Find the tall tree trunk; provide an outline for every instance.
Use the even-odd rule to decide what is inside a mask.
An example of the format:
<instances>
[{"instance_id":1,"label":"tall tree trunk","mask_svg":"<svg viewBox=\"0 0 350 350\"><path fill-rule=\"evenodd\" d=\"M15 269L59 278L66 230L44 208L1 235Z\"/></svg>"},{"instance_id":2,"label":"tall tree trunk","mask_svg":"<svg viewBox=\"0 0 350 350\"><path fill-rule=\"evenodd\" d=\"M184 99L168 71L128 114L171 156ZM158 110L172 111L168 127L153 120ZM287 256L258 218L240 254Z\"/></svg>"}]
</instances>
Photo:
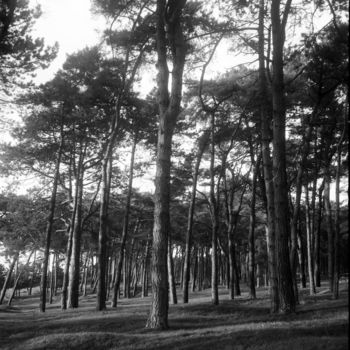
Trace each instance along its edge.
<instances>
[{"instance_id":1,"label":"tall tree trunk","mask_svg":"<svg viewBox=\"0 0 350 350\"><path fill-rule=\"evenodd\" d=\"M263 172L264 176L266 194L267 234L268 265L269 277L271 306L270 307L271 312L277 312L279 308L279 300L278 289L276 253L275 242L275 223L274 200L274 191L272 183L273 179L272 170L272 164L270 152L270 142L271 138L270 123L270 119L267 113L267 84L265 62L265 53L264 44L265 40L264 29L264 17L265 9L264 0L260 0L259 5L259 84L260 106L261 137L262 149Z\"/></svg>"},{"instance_id":2,"label":"tall tree trunk","mask_svg":"<svg viewBox=\"0 0 350 350\"><path fill-rule=\"evenodd\" d=\"M286 170L285 125L286 119L284 95L283 51L285 33L285 24L288 16L290 1L288 2L284 10L282 22L281 23L280 0L272 0L271 7L272 38L273 42L273 70L272 91L273 113L273 175L274 197L275 223L277 259L278 284L279 294L279 310L284 313L295 312L295 299L292 274L289 257L289 249L288 244L290 233L287 175Z\"/></svg>"},{"instance_id":3,"label":"tall tree trunk","mask_svg":"<svg viewBox=\"0 0 350 350\"><path fill-rule=\"evenodd\" d=\"M169 234L168 239L168 254L167 259L168 275L168 279L170 295L170 300L172 304L177 304L176 284L175 282L174 273L174 266L172 254L172 249L171 238Z\"/></svg>"},{"instance_id":4,"label":"tall tree trunk","mask_svg":"<svg viewBox=\"0 0 350 350\"><path fill-rule=\"evenodd\" d=\"M336 199L335 208L335 217L334 248L334 268L333 291L333 298L338 300L339 296L339 289L340 267L340 178L342 155L342 147L347 127L346 122L348 114L348 100L344 103L346 103L344 110L344 118L343 125L344 123L342 134L339 141L337 145L337 160L336 171L335 186L336 184L335 193L335 201Z\"/></svg>"},{"instance_id":5,"label":"tall tree trunk","mask_svg":"<svg viewBox=\"0 0 350 350\"><path fill-rule=\"evenodd\" d=\"M235 294L236 296L240 296L241 295L240 284L240 277L239 266L237 265L236 252L236 247L234 244L233 249L233 253L234 271L234 278Z\"/></svg>"},{"instance_id":6,"label":"tall tree trunk","mask_svg":"<svg viewBox=\"0 0 350 350\"><path fill-rule=\"evenodd\" d=\"M194 261L192 281L192 292L194 292L195 291L197 287L198 269L198 247L196 246L195 245L193 253L194 257Z\"/></svg>"},{"instance_id":7,"label":"tall tree trunk","mask_svg":"<svg viewBox=\"0 0 350 350\"><path fill-rule=\"evenodd\" d=\"M235 250L233 236L232 232L233 230L229 225L228 232L228 261L229 269L228 273L229 289L229 297L232 301L234 298L234 293L235 273L235 255L234 248Z\"/></svg>"},{"instance_id":8,"label":"tall tree trunk","mask_svg":"<svg viewBox=\"0 0 350 350\"><path fill-rule=\"evenodd\" d=\"M298 225L298 241L299 249L298 249L300 268L301 280L301 284L302 288L306 288L306 281L305 262L305 246L303 238L301 232L300 225Z\"/></svg>"},{"instance_id":9,"label":"tall tree trunk","mask_svg":"<svg viewBox=\"0 0 350 350\"><path fill-rule=\"evenodd\" d=\"M61 309L63 310L67 309L67 295L68 291L69 271L70 263L71 259L72 245L73 232L74 226L73 226L76 208L76 199L74 200L74 204L72 217L71 224L68 228L68 236L66 252L65 263L64 269L62 286L61 299Z\"/></svg>"},{"instance_id":10,"label":"tall tree trunk","mask_svg":"<svg viewBox=\"0 0 350 350\"><path fill-rule=\"evenodd\" d=\"M61 139L56 161L55 168L54 180L52 190L50 202L50 206L49 215L47 221L46 234L44 252L42 267L41 275L40 290L41 288L40 297L40 303L39 307L41 312L45 312L46 306L46 300L47 278L47 274L49 253L51 242L51 238L54 220L55 209L56 205L56 199L58 184L60 167L61 159L63 148L63 122L61 128Z\"/></svg>"},{"instance_id":11,"label":"tall tree trunk","mask_svg":"<svg viewBox=\"0 0 350 350\"><path fill-rule=\"evenodd\" d=\"M212 112L210 116L211 118L211 137L210 152L211 156L210 161L210 206L212 226L211 241L211 293L211 300L214 305L217 305L219 302L218 285L218 249L217 245L218 223L218 215L217 204L215 194L215 187L214 183L215 179L214 169L215 157L215 112Z\"/></svg>"},{"instance_id":12,"label":"tall tree trunk","mask_svg":"<svg viewBox=\"0 0 350 350\"><path fill-rule=\"evenodd\" d=\"M116 277L114 286L112 302L112 307L117 307L117 297L119 292L121 277L122 265L124 258L124 251L127 238L128 234L129 224L130 209L132 193L133 179L134 168L136 148L137 143L137 139L135 136L133 143L131 151L131 155L129 173L129 178L128 189L125 207L125 212L124 217L122 234L121 241L120 254L118 260L116 273ZM136 225L138 228L139 220Z\"/></svg>"},{"instance_id":13,"label":"tall tree trunk","mask_svg":"<svg viewBox=\"0 0 350 350\"><path fill-rule=\"evenodd\" d=\"M325 214L326 224L328 239L328 274L329 286L331 293L333 293L334 281L334 230L332 216L332 210L330 200L330 180L329 169L326 169L325 181L324 190L324 200Z\"/></svg>"},{"instance_id":14,"label":"tall tree trunk","mask_svg":"<svg viewBox=\"0 0 350 350\"><path fill-rule=\"evenodd\" d=\"M51 268L50 281L50 289L49 300L49 304L52 304L53 300L54 288L54 278L55 260L55 253L53 253L52 256Z\"/></svg>"},{"instance_id":15,"label":"tall tree trunk","mask_svg":"<svg viewBox=\"0 0 350 350\"><path fill-rule=\"evenodd\" d=\"M316 291L314 278L313 259L312 260L313 255L312 248L312 236L311 238L312 233L311 230L310 209L308 185L305 185L306 211L305 215L306 217L306 226L307 248L307 253L308 269L309 283L309 287L310 295L312 295L316 294Z\"/></svg>"},{"instance_id":16,"label":"tall tree trunk","mask_svg":"<svg viewBox=\"0 0 350 350\"><path fill-rule=\"evenodd\" d=\"M318 199L317 220L317 228L315 231L315 275L316 287L321 287L321 270L320 251L320 244L321 232L322 214L322 210L323 204L322 195L324 187L324 180L318 190Z\"/></svg>"},{"instance_id":17,"label":"tall tree trunk","mask_svg":"<svg viewBox=\"0 0 350 350\"><path fill-rule=\"evenodd\" d=\"M204 151L208 141L209 134L206 131L199 140L199 146L196 158L196 161L193 173L193 181L192 188L191 199L188 216L186 236L185 254L183 278L183 303L188 303L189 293L190 269L190 256L192 245L192 240L193 220L196 198L196 193L198 176L200 164Z\"/></svg>"},{"instance_id":18,"label":"tall tree trunk","mask_svg":"<svg viewBox=\"0 0 350 350\"><path fill-rule=\"evenodd\" d=\"M128 293L127 292L128 281L127 264L126 262L127 260L125 255L126 251L126 245L127 233L128 231L125 225L125 219L124 222L122 237L120 252L118 260L116 275L116 278L114 286L112 306L115 307L117 306L117 297L119 294L121 279L123 265L124 265L123 282L123 296L126 297ZM137 220L134 228L133 237L137 234L141 220Z\"/></svg>"},{"instance_id":19,"label":"tall tree trunk","mask_svg":"<svg viewBox=\"0 0 350 350\"><path fill-rule=\"evenodd\" d=\"M155 203L152 254L152 304L146 327L156 329L168 329L168 302L167 255L168 232L170 228L169 206L170 198L170 174L172 137L177 118L179 114L182 95L182 82L186 51L186 45L182 30L182 11L187 1L168 2L164 0L157 0L156 21L156 34L158 62L157 61L158 73L157 79L159 115L158 138L154 203ZM167 63L167 48L169 42L172 58L172 70L171 95L168 90L169 76L169 71Z\"/></svg>"},{"instance_id":20,"label":"tall tree trunk","mask_svg":"<svg viewBox=\"0 0 350 350\"><path fill-rule=\"evenodd\" d=\"M310 124L306 126L306 131L303 137L303 142L301 146L301 157L300 164L298 164L297 176L296 181L296 187L295 202L292 216L291 229L291 243L290 256L294 290L296 302L298 302L298 290L296 280L297 264L298 266L297 256L298 258L297 249L297 242L298 224L300 213L300 206L302 187L302 183L304 171L306 164L307 158L309 154L310 146L310 142L312 134L312 126ZM315 115L316 108L313 113ZM311 121L314 119L312 116Z\"/></svg>"},{"instance_id":21,"label":"tall tree trunk","mask_svg":"<svg viewBox=\"0 0 350 350\"><path fill-rule=\"evenodd\" d=\"M249 287L250 291L249 292L251 298L256 299L255 280L255 229L256 215L255 211L256 201L257 174L260 163L260 156L254 166L252 184L252 194L250 206L250 215L249 232L248 237L249 259Z\"/></svg>"},{"instance_id":22,"label":"tall tree trunk","mask_svg":"<svg viewBox=\"0 0 350 350\"><path fill-rule=\"evenodd\" d=\"M32 271L32 277L30 281L29 290L28 295L31 296L32 294L32 290L34 282L36 276L35 272L36 273L35 269L36 257L36 250L34 250L33 266Z\"/></svg>"},{"instance_id":23,"label":"tall tree trunk","mask_svg":"<svg viewBox=\"0 0 350 350\"><path fill-rule=\"evenodd\" d=\"M145 249L143 265L142 274L142 289L141 296L144 297L148 296L148 281L147 274L148 276L149 257L150 243L150 239L148 236Z\"/></svg>"},{"instance_id":24,"label":"tall tree trunk","mask_svg":"<svg viewBox=\"0 0 350 350\"><path fill-rule=\"evenodd\" d=\"M107 241L108 219L108 213L112 168L112 154L117 133L118 128L114 127L111 138L108 143L102 163L101 200L99 216L99 231L98 242L97 265L97 291L96 310L101 311L106 309L106 275L107 253Z\"/></svg>"},{"instance_id":25,"label":"tall tree trunk","mask_svg":"<svg viewBox=\"0 0 350 350\"><path fill-rule=\"evenodd\" d=\"M79 290L80 268L80 260L81 240L82 218L82 208L83 186L83 175L84 171L82 167L83 155L81 154L79 161L79 166L77 172L75 185L77 189L76 193L77 197L76 202L76 207L75 220L73 224L72 246L71 255L71 261L69 271L68 294L68 308L77 308L79 301Z\"/></svg>"}]
</instances>

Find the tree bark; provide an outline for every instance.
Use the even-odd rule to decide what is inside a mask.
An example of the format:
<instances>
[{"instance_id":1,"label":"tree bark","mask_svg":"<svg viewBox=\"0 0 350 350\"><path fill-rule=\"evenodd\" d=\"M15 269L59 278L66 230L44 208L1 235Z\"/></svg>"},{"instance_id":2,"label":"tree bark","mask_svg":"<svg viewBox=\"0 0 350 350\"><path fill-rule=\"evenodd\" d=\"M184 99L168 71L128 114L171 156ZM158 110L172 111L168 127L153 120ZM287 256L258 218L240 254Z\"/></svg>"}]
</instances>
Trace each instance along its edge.
<instances>
[{"instance_id":1,"label":"tree bark","mask_svg":"<svg viewBox=\"0 0 350 350\"><path fill-rule=\"evenodd\" d=\"M212 304L217 305L219 304L218 283L218 249L217 244L218 224L218 211L216 199L215 194L215 188L214 184L215 176L214 172L215 154L215 112L210 113L211 121L211 127L210 160L210 199L211 219L212 223L211 244L211 298Z\"/></svg>"},{"instance_id":2,"label":"tree bark","mask_svg":"<svg viewBox=\"0 0 350 350\"><path fill-rule=\"evenodd\" d=\"M156 21L156 34L158 62L157 61L158 73L157 81L158 92L159 120L155 188L154 201L155 205L154 212L153 242L152 249L152 304L146 327L154 329L168 329L168 295L167 264L167 254L168 232L170 228L169 206L170 198L170 174L172 137L177 118L179 114L182 95L182 81L186 52L186 47L181 24L181 14L187 0L174 1L157 0ZM169 78L169 71L167 63L167 48L169 42L172 56L172 70L171 95L168 88Z\"/></svg>"},{"instance_id":3,"label":"tree bark","mask_svg":"<svg viewBox=\"0 0 350 350\"><path fill-rule=\"evenodd\" d=\"M176 284L175 282L174 273L174 266L172 254L172 249L171 238L169 234L168 239L168 250L167 259L168 275L168 279L170 295L170 300L172 304L177 304Z\"/></svg>"},{"instance_id":4,"label":"tree bark","mask_svg":"<svg viewBox=\"0 0 350 350\"><path fill-rule=\"evenodd\" d=\"M51 242L51 238L54 220L55 209L56 205L56 199L58 184L60 168L61 159L63 148L63 123L61 126L61 139L57 157L55 166L55 170L53 186L51 195L49 215L47 221L46 234L44 252L42 267L41 275L40 290L41 288L40 297L40 303L39 307L41 312L45 312L46 306L46 300L47 278L47 274L49 253Z\"/></svg>"},{"instance_id":5,"label":"tree bark","mask_svg":"<svg viewBox=\"0 0 350 350\"><path fill-rule=\"evenodd\" d=\"M278 281L276 267L277 269L275 240L275 221L274 196L272 168L272 164L270 152L270 142L271 138L270 123L270 119L267 112L267 84L265 62L265 53L264 44L265 40L264 29L264 15L265 9L264 0L260 0L259 5L259 84L260 106L261 137L262 149L263 173L266 194L266 202L267 226L266 230L267 234L268 268L269 273L270 295L271 303L270 308L271 312L277 312L279 308Z\"/></svg>"},{"instance_id":6,"label":"tree bark","mask_svg":"<svg viewBox=\"0 0 350 350\"><path fill-rule=\"evenodd\" d=\"M286 152L285 129L286 117L284 95L283 51L284 41L285 36L284 32L286 19L288 15L287 7L285 8L282 23L280 17L280 0L272 0L271 7L272 36L273 44L273 60L272 64L273 68L272 91L273 113L273 175L274 197L275 224L276 240L278 281L279 299L279 311L283 313L295 312L295 299L292 274L289 257L289 248L288 243L290 232L287 177L286 170Z\"/></svg>"},{"instance_id":7,"label":"tree bark","mask_svg":"<svg viewBox=\"0 0 350 350\"><path fill-rule=\"evenodd\" d=\"M69 271L68 294L68 308L77 308L79 301L79 290L80 268L80 259L81 241L82 219L82 208L83 186L83 177L84 171L82 167L83 154L80 155L78 170L77 171L75 185L77 189L76 193L77 197L76 202L76 211L73 224L72 245L70 265Z\"/></svg>"}]
</instances>

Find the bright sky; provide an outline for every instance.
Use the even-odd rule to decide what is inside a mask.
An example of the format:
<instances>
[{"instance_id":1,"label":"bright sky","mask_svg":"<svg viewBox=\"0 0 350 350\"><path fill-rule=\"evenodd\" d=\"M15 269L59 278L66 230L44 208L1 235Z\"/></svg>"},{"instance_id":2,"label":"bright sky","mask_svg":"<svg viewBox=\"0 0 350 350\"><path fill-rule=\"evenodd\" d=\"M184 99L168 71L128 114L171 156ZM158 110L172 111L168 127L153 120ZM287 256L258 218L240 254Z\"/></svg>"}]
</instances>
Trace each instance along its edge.
<instances>
[{"instance_id":1,"label":"bright sky","mask_svg":"<svg viewBox=\"0 0 350 350\"><path fill-rule=\"evenodd\" d=\"M43 82L53 77L53 74L61 67L65 60L67 55L82 49L87 46L91 46L99 42L104 26L104 21L91 13L90 9L91 5L90 0L30 0L31 5L40 5L43 13L37 21L35 25L33 36L44 37L47 45L52 45L57 41L59 44L59 52L57 57L47 70L40 72L36 80L40 82Z\"/></svg>"}]
</instances>

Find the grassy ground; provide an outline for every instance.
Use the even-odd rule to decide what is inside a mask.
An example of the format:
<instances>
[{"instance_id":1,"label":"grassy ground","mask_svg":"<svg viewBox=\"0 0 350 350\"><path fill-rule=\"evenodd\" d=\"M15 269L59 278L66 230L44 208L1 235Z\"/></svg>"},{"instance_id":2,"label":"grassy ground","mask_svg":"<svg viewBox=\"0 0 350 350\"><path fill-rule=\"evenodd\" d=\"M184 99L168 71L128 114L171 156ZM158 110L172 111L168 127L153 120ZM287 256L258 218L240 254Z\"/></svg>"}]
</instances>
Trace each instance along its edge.
<instances>
[{"instance_id":1,"label":"grassy ground","mask_svg":"<svg viewBox=\"0 0 350 350\"><path fill-rule=\"evenodd\" d=\"M348 282L341 284L340 300L333 300L325 286L319 289L317 295L312 297L308 296L308 290L301 290L300 301L296 315L271 315L268 310L269 302L266 289L262 288L258 289L256 300L249 300L247 291L243 289L242 295L233 301L228 300L226 289L220 289L220 305L214 307L210 302L210 290L192 293L190 303L186 304L170 305L169 316L170 329L166 331L152 331L144 328L149 310L150 298L121 299L116 310L109 309L104 312L95 312L95 295L81 299L79 309L60 311L59 296L54 303L48 306L45 314L38 313L38 295L30 297L26 296L14 301L12 307L0 306L0 350L77 349L200 349L231 350L256 349L335 350L348 349Z\"/></svg>"}]
</instances>

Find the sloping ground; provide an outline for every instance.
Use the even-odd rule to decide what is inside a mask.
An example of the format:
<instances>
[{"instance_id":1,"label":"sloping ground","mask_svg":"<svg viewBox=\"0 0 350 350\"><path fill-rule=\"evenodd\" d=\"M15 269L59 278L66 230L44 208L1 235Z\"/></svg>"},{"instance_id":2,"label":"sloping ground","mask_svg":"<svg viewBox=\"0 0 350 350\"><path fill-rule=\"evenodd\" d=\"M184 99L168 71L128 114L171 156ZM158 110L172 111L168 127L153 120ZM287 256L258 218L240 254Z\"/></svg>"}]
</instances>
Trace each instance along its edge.
<instances>
[{"instance_id":1,"label":"sloping ground","mask_svg":"<svg viewBox=\"0 0 350 350\"><path fill-rule=\"evenodd\" d=\"M325 287L321 288L316 296L307 296L307 290L301 291L300 301L296 315L271 315L268 310L269 302L266 289L259 289L257 300L249 300L247 292L243 291L242 296L230 301L225 290L221 289L220 305L214 307L210 302L210 290L193 293L189 304L170 305L169 317L170 329L166 331L152 331L144 328L149 310L150 298L121 299L116 310L110 309L104 312L94 312L95 296L90 296L81 300L79 309L62 312L59 307L59 296L54 304L49 305L45 314L38 313L38 297L26 297L15 301L12 308L1 307L0 312L0 349L16 350L63 349L206 349L228 350L259 349L309 349L335 350L348 349L348 284L343 282L339 300L333 300Z\"/></svg>"}]
</instances>

